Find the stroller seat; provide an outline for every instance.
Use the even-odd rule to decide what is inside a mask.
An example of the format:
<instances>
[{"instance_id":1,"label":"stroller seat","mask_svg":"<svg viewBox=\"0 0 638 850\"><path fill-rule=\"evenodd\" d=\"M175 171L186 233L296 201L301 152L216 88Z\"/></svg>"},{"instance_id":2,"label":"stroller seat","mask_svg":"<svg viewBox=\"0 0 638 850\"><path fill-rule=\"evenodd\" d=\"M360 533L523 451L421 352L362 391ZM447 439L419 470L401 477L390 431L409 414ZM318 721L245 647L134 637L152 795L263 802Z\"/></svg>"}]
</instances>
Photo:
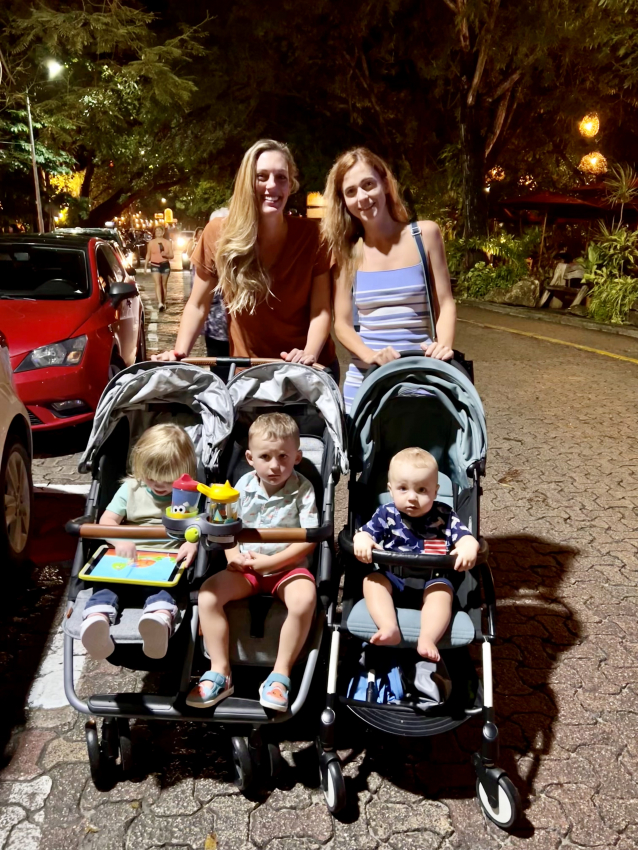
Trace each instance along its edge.
<instances>
[{"instance_id":1,"label":"stroller seat","mask_svg":"<svg viewBox=\"0 0 638 850\"><path fill-rule=\"evenodd\" d=\"M272 666L276 658L281 630L287 615L287 609L280 599L261 595L256 595L229 604L226 609L230 630L230 664L262 666ZM323 484L321 474L326 447L321 437L302 435L300 439L300 447L303 457L296 470L310 481L314 487L318 509L321 514L323 503ZM245 447L237 445L229 475L234 484L251 469L244 456ZM317 628L323 626L324 616L316 617L305 647L296 663L303 661L307 655L308 648L312 645ZM205 657L209 657L202 639L202 649Z\"/></svg>"},{"instance_id":2,"label":"stroller seat","mask_svg":"<svg viewBox=\"0 0 638 850\"><path fill-rule=\"evenodd\" d=\"M110 633L116 644L142 644L142 639L139 633L138 626L139 620L143 612L143 608L126 607L121 611L117 621L111 626ZM79 591L75 601L71 616L64 620L64 632L75 640L80 640L83 613L86 605L93 592L90 588ZM178 611L175 617L173 635L177 631L184 618L188 602L186 598L176 600Z\"/></svg>"},{"instance_id":3,"label":"stroller seat","mask_svg":"<svg viewBox=\"0 0 638 850\"><path fill-rule=\"evenodd\" d=\"M457 611L454 615L446 633L437 644L440 649L457 648L471 644L476 636L475 627L469 615L464 611ZM367 609L365 600L361 599L353 606L347 619L347 630L356 637L368 641L378 630ZM399 647L404 648L416 648L420 631L420 611L415 609L396 608L397 618L402 637Z\"/></svg>"}]
</instances>

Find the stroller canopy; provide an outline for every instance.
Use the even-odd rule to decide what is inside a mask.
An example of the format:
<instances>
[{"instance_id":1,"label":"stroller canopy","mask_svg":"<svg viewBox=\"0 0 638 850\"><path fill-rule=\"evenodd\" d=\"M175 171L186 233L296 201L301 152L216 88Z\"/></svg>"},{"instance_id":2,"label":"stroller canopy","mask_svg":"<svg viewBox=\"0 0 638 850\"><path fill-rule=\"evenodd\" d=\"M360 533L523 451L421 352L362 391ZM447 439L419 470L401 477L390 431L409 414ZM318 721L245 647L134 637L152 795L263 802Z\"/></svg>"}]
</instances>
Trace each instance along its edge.
<instances>
[{"instance_id":1,"label":"stroller canopy","mask_svg":"<svg viewBox=\"0 0 638 850\"><path fill-rule=\"evenodd\" d=\"M276 363L249 368L237 375L228 383L228 389L237 413L242 411L257 412L259 407L275 403L309 403L315 406L325 422L335 448L335 457L343 473L347 473L348 469L343 403L341 393L332 378L322 370L300 364Z\"/></svg>"},{"instance_id":2,"label":"stroller canopy","mask_svg":"<svg viewBox=\"0 0 638 850\"><path fill-rule=\"evenodd\" d=\"M80 473L89 471L94 455L113 431L120 419L137 411L144 411L149 404L159 403L164 404L177 403L187 406L201 420L196 424L185 424L185 429L193 441L198 457L206 469L215 463L222 444L231 433L234 422L234 414L232 402L226 386L216 375L197 366L179 363L146 363L133 366L119 373L107 386L98 404L89 441L79 464Z\"/></svg>"},{"instance_id":3,"label":"stroller canopy","mask_svg":"<svg viewBox=\"0 0 638 850\"><path fill-rule=\"evenodd\" d=\"M394 453L410 446L418 446L431 452L437 460L440 470L463 489L469 486L468 472L475 463L486 460L487 438L485 418L482 402L473 384L459 369L443 361L417 356L398 359L375 370L363 383L351 406L350 453L361 465L364 476L381 457L386 465Z\"/></svg>"}]
</instances>

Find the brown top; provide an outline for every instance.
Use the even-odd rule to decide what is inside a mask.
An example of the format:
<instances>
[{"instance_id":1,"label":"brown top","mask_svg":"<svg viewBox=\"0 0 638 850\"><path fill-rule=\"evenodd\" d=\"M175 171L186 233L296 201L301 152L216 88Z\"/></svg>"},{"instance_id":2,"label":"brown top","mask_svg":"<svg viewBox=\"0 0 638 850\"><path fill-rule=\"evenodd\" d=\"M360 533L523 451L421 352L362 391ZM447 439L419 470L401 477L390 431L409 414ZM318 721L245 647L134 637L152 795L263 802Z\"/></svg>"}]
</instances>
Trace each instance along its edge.
<instances>
[{"instance_id":1,"label":"brown top","mask_svg":"<svg viewBox=\"0 0 638 850\"><path fill-rule=\"evenodd\" d=\"M272 294L257 306L254 313L243 312L228 318L230 355L240 357L279 357L282 351L289 351L294 348L304 349L310 322L310 306L313 278L330 271L330 258L322 242L316 220L288 216L288 233L279 257L270 270ZM226 219L216 218L207 224L190 259L200 278L208 281L217 274L214 260L217 242ZM322 365L330 365L336 357L334 342L329 336L318 360Z\"/></svg>"}]
</instances>

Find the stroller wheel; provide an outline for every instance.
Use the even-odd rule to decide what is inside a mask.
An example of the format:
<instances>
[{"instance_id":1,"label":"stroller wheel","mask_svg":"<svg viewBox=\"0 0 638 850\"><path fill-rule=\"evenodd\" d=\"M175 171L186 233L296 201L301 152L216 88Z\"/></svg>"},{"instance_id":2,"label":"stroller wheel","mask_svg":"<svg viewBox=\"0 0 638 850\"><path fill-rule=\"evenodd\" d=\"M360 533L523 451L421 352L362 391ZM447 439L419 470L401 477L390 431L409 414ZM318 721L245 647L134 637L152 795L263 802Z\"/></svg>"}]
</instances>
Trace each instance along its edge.
<instances>
[{"instance_id":1,"label":"stroller wheel","mask_svg":"<svg viewBox=\"0 0 638 850\"><path fill-rule=\"evenodd\" d=\"M320 781L328 809L331 814L336 814L342 810L345 806L347 801L345 783L340 763L336 758L320 766Z\"/></svg>"},{"instance_id":2,"label":"stroller wheel","mask_svg":"<svg viewBox=\"0 0 638 850\"><path fill-rule=\"evenodd\" d=\"M104 740L100 743L97 726L94 720L89 720L85 725L85 733L92 781L98 790L107 790L111 784L111 772L110 768L112 763L107 754L108 743L105 744Z\"/></svg>"},{"instance_id":3,"label":"stroller wheel","mask_svg":"<svg viewBox=\"0 0 638 850\"><path fill-rule=\"evenodd\" d=\"M270 778L274 779L278 777L284 768L285 764L285 761L281 754L281 752L278 744L269 741L265 746L266 765Z\"/></svg>"},{"instance_id":4,"label":"stroller wheel","mask_svg":"<svg viewBox=\"0 0 638 850\"><path fill-rule=\"evenodd\" d=\"M244 792L249 788L252 783L253 777L253 765L246 738L237 736L232 738L231 742L233 750L234 783L240 791Z\"/></svg>"},{"instance_id":5,"label":"stroller wheel","mask_svg":"<svg viewBox=\"0 0 638 850\"><path fill-rule=\"evenodd\" d=\"M502 774L498 780L498 805L494 808L490 803L486 791L481 782L477 778L476 789L477 797L482 808L488 818L502 829L508 829L516 822L520 815L522 807L519 792L509 778Z\"/></svg>"},{"instance_id":6,"label":"stroller wheel","mask_svg":"<svg viewBox=\"0 0 638 850\"><path fill-rule=\"evenodd\" d=\"M119 751L122 771L126 776L132 771L133 765L133 758L131 737L129 720L126 718L118 718L117 723L119 738Z\"/></svg>"}]
</instances>

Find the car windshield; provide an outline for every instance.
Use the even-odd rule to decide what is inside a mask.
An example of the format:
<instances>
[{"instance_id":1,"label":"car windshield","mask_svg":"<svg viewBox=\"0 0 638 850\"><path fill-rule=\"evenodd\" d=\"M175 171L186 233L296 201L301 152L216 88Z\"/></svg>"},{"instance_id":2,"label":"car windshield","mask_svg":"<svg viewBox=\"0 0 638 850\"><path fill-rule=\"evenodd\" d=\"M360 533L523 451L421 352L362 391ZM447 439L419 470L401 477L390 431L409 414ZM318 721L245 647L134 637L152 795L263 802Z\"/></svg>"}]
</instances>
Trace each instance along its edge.
<instances>
[{"instance_id":1,"label":"car windshield","mask_svg":"<svg viewBox=\"0 0 638 850\"><path fill-rule=\"evenodd\" d=\"M75 300L89 297L89 287L84 253L80 250L55 247L0 243L0 299L63 300Z\"/></svg>"}]
</instances>

